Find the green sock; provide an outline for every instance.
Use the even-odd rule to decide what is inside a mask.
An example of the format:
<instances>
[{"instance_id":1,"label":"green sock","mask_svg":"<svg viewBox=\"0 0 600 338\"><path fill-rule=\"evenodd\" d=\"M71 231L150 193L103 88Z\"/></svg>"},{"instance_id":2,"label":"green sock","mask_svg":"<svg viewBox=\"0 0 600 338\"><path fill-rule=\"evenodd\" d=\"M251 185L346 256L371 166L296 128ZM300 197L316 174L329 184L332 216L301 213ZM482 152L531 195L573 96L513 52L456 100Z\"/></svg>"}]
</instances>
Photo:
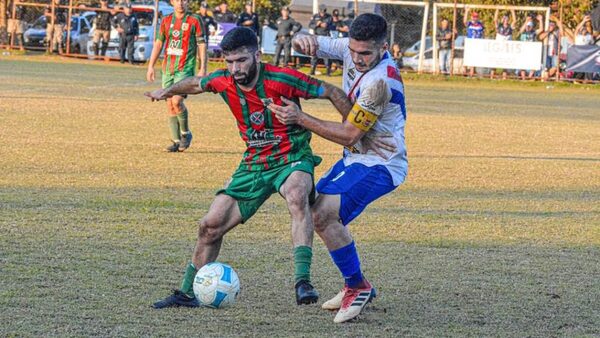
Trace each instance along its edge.
<instances>
[{"instance_id":1,"label":"green sock","mask_svg":"<svg viewBox=\"0 0 600 338\"><path fill-rule=\"evenodd\" d=\"M195 297L193 290L193 282L196 274L198 270L196 268L193 263L190 262L186 269L181 286L181 291L187 295L191 297Z\"/></svg>"},{"instance_id":2,"label":"green sock","mask_svg":"<svg viewBox=\"0 0 600 338\"><path fill-rule=\"evenodd\" d=\"M297 283L302 280L310 281L310 270L312 258L312 248L308 246L299 246L294 248L295 277L295 282Z\"/></svg>"},{"instance_id":3,"label":"green sock","mask_svg":"<svg viewBox=\"0 0 600 338\"><path fill-rule=\"evenodd\" d=\"M189 132L188 119L188 113L187 108L177 115L177 118L179 123L179 127L182 134L185 133Z\"/></svg>"},{"instance_id":4,"label":"green sock","mask_svg":"<svg viewBox=\"0 0 600 338\"><path fill-rule=\"evenodd\" d=\"M171 137L173 141L179 141L180 139L180 133L179 128L180 130L178 118L177 116L170 116L169 119L169 125L171 133Z\"/></svg>"}]
</instances>

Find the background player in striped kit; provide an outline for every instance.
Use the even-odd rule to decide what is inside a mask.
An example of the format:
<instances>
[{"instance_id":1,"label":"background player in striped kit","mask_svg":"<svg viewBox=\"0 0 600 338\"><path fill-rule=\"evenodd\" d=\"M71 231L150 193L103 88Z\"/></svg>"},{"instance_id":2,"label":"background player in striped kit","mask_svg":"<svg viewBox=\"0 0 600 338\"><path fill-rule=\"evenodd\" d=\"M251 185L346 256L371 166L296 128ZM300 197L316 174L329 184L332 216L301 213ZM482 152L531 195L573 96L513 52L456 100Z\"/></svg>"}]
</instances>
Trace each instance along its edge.
<instances>
[{"instance_id":1,"label":"background player in striped kit","mask_svg":"<svg viewBox=\"0 0 600 338\"><path fill-rule=\"evenodd\" d=\"M149 63L146 77L148 82L153 82L155 78L154 66L163 47L165 44L165 52L162 67L162 87L166 88L188 77L193 77L196 73L197 58L199 62L199 75L205 75L207 70L207 44L204 24L200 16L188 12L188 0L170 0L175 11L163 19L155 42ZM188 122L188 111L184 104L185 95L176 95L166 100L169 116L169 123L173 144L166 149L170 152L180 152L186 150L191 144L192 136Z\"/></svg>"},{"instance_id":2,"label":"background player in striped kit","mask_svg":"<svg viewBox=\"0 0 600 338\"><path fill-rule=\"evenodd\" d=\"M218 191L213 203L199 225L199 233L192 259L185 272L181 288L165 299L154 304L155 308L178 306L197 307L198 303L193 293L192 286L197 269L217 258L224 235L236 226L248 220L272 193L279 193L286 201L291 218L292 237L295 268L295 287L297 304L308 304L318 301L318 294L310 282L310 267L312 259L312 246L314 229L308 200L314 195L313 175L315 166L321 162L320 158L313 155L310 145L311 132L297 125L286 125L278 121L267 106L272 103L281 104L284 97L298 103L298 99L326 98L332 102L338 110L348 112L351 108L351 104L342 90L292 69L259 63L260 55L256 34L248 28L236 27L225 35L221 43L227 67L216 71L205 77L188 78L165 89L161 89L145 94L155 100L161 100L177 95L211 92L220 94L229 107L237 123L240 135L248 147L240 164L227 187Z\"/></svg>"}]
</instances>

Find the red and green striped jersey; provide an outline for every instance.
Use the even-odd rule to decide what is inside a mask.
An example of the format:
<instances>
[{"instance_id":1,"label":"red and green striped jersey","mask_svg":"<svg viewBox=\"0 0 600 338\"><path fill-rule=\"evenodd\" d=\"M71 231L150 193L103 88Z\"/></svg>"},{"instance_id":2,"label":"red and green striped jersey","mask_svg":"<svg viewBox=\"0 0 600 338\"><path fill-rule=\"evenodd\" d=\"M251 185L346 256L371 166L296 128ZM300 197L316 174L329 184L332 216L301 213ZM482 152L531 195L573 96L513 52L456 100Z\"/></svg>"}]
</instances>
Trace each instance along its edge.
<instances>
[{"instance_id":1,"label":"red and green striped jersey","mask_svg":"<svg viewBox=\"0 0 600 338\"><path fill-rule=\"evenodd\" d=\"M157 39L163 42L165 51L163 65L163 74L172 75L176 73L183 73L187 75L194 75L196 66L196 57L198 44L205 43L204 25L202 19L197 15L189 13L184 14L183 18L177 19L173 13L165 17L162 21Z\"/></svg>"},{"instance_id":2,"label":"red and green striped jersey","mask_svg":"<svg viewBox=\"0 0 600 338\"><path fill-rule=\"evenodd\" d=\"M256 86L250 91L243 91L235 82L229 71L225 69L218 70L201 79L200 84L204 92L218 93L228 105L236 120L240 135L247 147L240 166L251 171L267 170L282 165L296 161L307 155L313 155L309 144L311 137L311 132L297 125L286 125L281 123L270 110L266 108L270 101L278 105L282 104L281 96L299 103L298 98L310 99L318 97L322 82L292 69L278 67L261 63L258 67L259 76Z\"/></svg>"}]
</instances>

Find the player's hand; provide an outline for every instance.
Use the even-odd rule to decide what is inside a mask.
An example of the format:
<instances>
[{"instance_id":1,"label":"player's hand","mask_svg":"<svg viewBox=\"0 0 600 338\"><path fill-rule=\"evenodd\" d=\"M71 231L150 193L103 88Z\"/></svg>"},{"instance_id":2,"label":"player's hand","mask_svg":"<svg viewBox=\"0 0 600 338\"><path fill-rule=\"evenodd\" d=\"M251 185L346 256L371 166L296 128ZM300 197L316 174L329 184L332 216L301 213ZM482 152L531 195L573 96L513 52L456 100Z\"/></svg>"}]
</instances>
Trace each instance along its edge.
<instances>
[{"instance_id":1,"label":"player's hand","mask_svg":"<svg viewBox=\"0 0 600 338\"><path fill-rule=\"evenodd\" d=\"M134 36L134 41L138 41L139 36L135 35L137 36Z\"/></svg>"},{"instance_id":2,"label":"player's hand","mask_svg":"<svg viewBox=\"0 0 600 338\"><path fill-rule=\"evenodd\" d=\"M148 82L154 82L155 78L155 72L153 67L148 67L147 74L146 73L146 78Z\"/></svg>"},{"instance_id":3,"label":"player's hand","mask_svg":"<svg viewBox=\"0 0 600 338\"><path fill-rule=\"evenodd\" d=\"M153 102L156 101L165 100L168 98L172 97L173 96L168 94L166 89L160 89L153 91L144 93L144 95L150 98Z\"/></svg>"},{"instance_id":4,"label":"player's hand","mask_svg":"<svg viewBox=\"0 0 600 338\"><path fill-rule=\"evenodd\" d=\"M389 160L389 156L385 152L393 153L397 150L394 138L391 134L377 134L373 135L365 134L361 140L361 142L365 150L365 153L369 151L373 151L374 152L385 160Z\"/></svg>"},{"instance_id":5,"label":"player's hand","mask_svg":"<svg viewBox=\"0 0 600 338\"><path fill-rule=\"evenodd\" d=\"M317 37L313 35L301 34L296 34L292 41L293 48L297 51L308 56L312 56L316 55L318 47Z\"/></svg>"},{"instance_id":6,"label":"player's hand","mask_svg":"<svg viewBox=\"0 0 600 338\"><path fill-rule=\"evenodd\" d=\"M300 117L303 113L298 106L292 101L282 97L282 101L286 104L286 106L282 106L271 103L267 108L271 110L275 115L278 120L285 125L296 124L298 123Z\"/></svg>"}]
</instances>

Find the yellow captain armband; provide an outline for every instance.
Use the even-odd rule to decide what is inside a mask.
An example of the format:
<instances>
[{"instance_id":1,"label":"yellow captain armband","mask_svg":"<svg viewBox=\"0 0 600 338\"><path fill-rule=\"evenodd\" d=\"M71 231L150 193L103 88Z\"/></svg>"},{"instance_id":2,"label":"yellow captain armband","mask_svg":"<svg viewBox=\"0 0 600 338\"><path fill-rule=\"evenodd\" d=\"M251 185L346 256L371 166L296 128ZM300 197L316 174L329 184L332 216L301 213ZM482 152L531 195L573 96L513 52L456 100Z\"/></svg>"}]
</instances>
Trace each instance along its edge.
<instances>
[{"instance_id":1,"label":"yellow captain armband","mask_svg":"<svg viewBox=\"0 0 600 338\"><path fill-rule=\"evenodd\" d=\"M374 113L364 108L357 103L355 103L353 107L348 116L348 121L353 125L363 131L367 131L374 125L377 120L378 116Z\"/></svg>"}]
</instances>

